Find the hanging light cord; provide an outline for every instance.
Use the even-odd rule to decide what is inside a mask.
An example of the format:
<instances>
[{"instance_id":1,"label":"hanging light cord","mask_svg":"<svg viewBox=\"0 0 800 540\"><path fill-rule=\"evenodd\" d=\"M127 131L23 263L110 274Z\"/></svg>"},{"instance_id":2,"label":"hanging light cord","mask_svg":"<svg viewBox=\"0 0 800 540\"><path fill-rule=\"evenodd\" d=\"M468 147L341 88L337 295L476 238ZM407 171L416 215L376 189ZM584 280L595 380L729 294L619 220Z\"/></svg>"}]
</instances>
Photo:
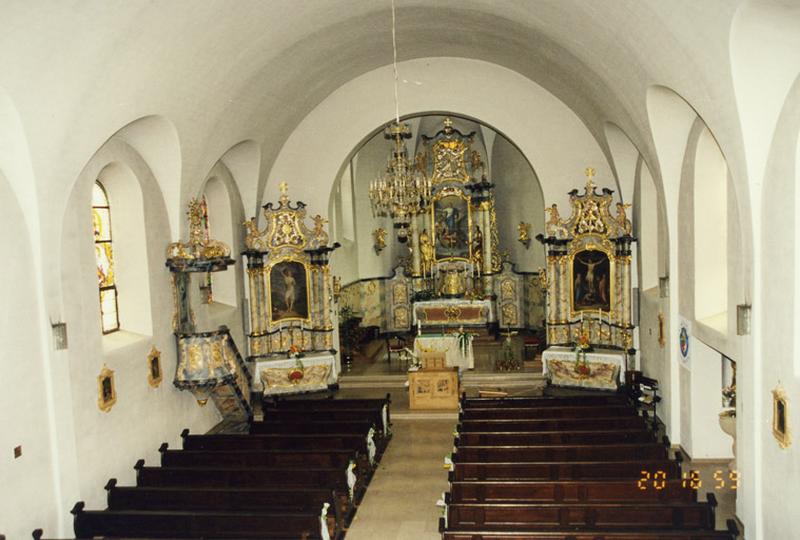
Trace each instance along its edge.
<instances>
[{"instance_id":1,"label":"hanging light cord","mask_svg":"<svg viewBox=\"0 0 800 540\"><path fill-rule=\"evenodd\" d=\"M398 89L399 79L397 64L396 26L395 0L391 0L392 20L392 35L393 57L394 88L396 121L399 126L399 93Z\"/></svg>"}]
</instances>

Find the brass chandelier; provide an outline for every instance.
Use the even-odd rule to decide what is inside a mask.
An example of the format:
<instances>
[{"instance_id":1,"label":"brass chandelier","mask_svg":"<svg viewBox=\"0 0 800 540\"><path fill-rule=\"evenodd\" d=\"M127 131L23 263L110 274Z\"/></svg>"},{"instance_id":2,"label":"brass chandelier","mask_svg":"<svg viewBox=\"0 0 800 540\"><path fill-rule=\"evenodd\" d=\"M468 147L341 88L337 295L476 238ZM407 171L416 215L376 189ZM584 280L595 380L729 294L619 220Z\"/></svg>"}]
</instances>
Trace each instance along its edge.
<instances>
[{"instance_id":1,"label":"brass chandelier","mask_svg":"<svg viewBox=\"0 0 800 540\"><path fill-rule=\"evenodd\" d=\"M369 195L374 216L391 218L400 242L406 242L408 235L408 230L413 217L425 211L430 201L431 191L431 180L409 160L405 139L412 137L408 124L400 123L399 112L395 6L392 0L392 29L395 119L387 126L383 137L394 142L386 170L370 184Z\"/></svg>"}]
</instances>

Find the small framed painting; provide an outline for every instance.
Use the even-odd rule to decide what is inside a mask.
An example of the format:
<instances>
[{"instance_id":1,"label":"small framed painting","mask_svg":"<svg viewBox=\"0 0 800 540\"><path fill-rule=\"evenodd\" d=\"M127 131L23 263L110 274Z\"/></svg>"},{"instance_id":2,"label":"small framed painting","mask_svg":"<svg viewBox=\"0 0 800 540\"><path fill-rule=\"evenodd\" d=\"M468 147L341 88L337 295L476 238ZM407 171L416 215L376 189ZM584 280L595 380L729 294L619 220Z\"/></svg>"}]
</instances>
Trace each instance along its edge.
<instances>
[{"instance_id":1,"label":"small framed painting","mask_svg":"<svg viewBox=\"0 0 800 540\"><path fill-rule=\"evenodd\" d=\"M787 448L791 443L789 427L788 404L788 398L784 389L780 385L772 391L773 397L773 411L772 428L773 434L781 448Z\"/></svg>"},{"instance_id":2,"label":"small framed painting","mask_svg":"<svg viewBox=\"0 0 800 540\"><path fill-rule=\"evenodd\" d=\"M151 387L156 388L160 386L163 378L160 357L161 352L153 346L147 358L148 378L148 382Z\"/></svg>"},{"instance_id":3,"label":"small framed painting","mask_svg":"<svg viewBox=\"0 0 800 540\"><path fill-rule=\"evenodd\" d=\"M114 376L114 371L105 366L104 366L97 378L98 382L98 406L101 411L108 413L116 402L116 394Z\"/></svg>"}]
</instances>

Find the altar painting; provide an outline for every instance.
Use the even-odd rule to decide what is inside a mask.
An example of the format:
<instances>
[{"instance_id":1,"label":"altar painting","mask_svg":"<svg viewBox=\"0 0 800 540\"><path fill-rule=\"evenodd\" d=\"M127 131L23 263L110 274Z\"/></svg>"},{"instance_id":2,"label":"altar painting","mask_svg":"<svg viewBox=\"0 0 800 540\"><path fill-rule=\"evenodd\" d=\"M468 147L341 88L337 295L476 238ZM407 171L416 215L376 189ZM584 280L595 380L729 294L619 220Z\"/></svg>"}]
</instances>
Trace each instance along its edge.
<instances>
[{"instance_id":1,"label":"altar painting","mask_svg":"<svg viewBox=\"0 0 800 540\"><path fill-rule=\"evenodd\" d=\"M463 259L468 260L470 256L470 216L469 199L458 192L442 196L434 201L432 212L433 225L435 240L435 260L452 259Z\"/></svg>"},{"instance_id":2,"label":"altar painting","mask_svg":"<svg viewBox=\"0 0 800 540\"><path fill-rule=\"evenodd\" d=\"M610 311L611 301L611 274L609 257L605 252L597 250L584 250L574 254L572 262L572 299L573 311L594 310Z\"/></svg>"},{"instance_id":3,"label":"altar painting","mask_svg":"<svg viewBox=\"0 0 800 540\"><path fill-rule=\"evenodd\" d=\"M309 320L309 281L307 268L303 263L293 260L284 260L272 265L269 274L269 283L270 315L272 324L287 320Z\"/></svg>"}]
</instances>

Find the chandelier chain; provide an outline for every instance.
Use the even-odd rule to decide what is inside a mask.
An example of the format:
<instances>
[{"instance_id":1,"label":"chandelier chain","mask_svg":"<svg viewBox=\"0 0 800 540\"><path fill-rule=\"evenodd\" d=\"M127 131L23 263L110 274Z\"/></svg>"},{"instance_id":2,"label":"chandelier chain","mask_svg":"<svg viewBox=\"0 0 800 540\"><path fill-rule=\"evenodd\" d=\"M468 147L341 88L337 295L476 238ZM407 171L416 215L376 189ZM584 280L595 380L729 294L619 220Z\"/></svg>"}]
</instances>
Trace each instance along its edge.
<instances>
[{"instance_id":1,"label":"chandelier chain","mask_svg":"<svg viewBox=\"0 0 800 540\"><path fill-rule=\"evenodd\" d=\"M391 0L392 22L392 35L393 57L394 92L395 110L395 120L398 124L400 123L399 114L399 77L397 63L396 25L396 19L395 0Z\"/></svg>"}]
</instances>

